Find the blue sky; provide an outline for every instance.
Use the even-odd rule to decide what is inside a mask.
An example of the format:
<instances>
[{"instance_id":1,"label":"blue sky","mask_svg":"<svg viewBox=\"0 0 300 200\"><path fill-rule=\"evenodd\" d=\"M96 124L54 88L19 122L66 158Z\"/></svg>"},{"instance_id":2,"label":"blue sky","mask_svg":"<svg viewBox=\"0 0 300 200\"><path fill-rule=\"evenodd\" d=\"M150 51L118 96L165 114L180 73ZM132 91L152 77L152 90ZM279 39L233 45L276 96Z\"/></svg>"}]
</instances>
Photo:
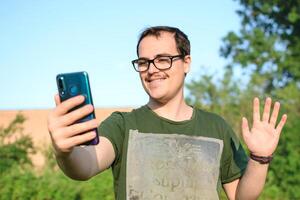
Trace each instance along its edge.
<instances>
[{"instance_id":1,"label":"blue sky","mask_svg":"<svg viewBox=\"0 0 300 200\"><path fill-rule=\"evenodd\" d=\"M191 43L192 69L186 80L197 79L200 74L220 72L226 61L219 56L219 49L222 43L221 39L225 36L228 31L238 31L240 22L235 10L239 7L237 2L231 0L227 1L214 0L206 1L160 1L156 0L150 1L98 1L94 0L76 1L13 1L0 1L0 68L1 72L0 87L1 94L0 99L0 110L15 109L41 109L54 107L53 95L57 92L55 77L59 73L81 71L85 71L89 73L95 107L135 107L145 104L148 98L141 85L138 75L133 69L130 61L136 58L136 43L139 35L144 28L157 25L166 25L178 27L188 35Z\"/></svg>"}]
</instances>

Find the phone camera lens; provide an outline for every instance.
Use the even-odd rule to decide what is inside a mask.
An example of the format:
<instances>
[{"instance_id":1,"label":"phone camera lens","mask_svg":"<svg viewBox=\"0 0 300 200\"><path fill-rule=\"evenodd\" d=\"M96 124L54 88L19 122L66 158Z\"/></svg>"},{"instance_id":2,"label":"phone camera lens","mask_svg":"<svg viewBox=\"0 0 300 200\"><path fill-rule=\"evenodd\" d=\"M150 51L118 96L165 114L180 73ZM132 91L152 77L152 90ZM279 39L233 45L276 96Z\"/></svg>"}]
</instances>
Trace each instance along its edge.
<instances>
[{"instance_id":1,"label":"phone camera lens","mask_svg":"<svg viewBox=\"0 0 300 200\"><path fill-rule=\"evenodd\" d=\"M61 77L58 79L59 89L63 90L64 89L63 86L63 77Z\"/></svg>"},{"instance_id":2,"label":"phone camera lens","mask_svg":"<svg viewBox=\"0 0 300 200\"><path fill-rule=\"evenodd\" d=\"M74 85L70 87L69 90L70 94L73 96L77 95L78 93L78 87L75 85Z\"/></svg>"}]
</instances>

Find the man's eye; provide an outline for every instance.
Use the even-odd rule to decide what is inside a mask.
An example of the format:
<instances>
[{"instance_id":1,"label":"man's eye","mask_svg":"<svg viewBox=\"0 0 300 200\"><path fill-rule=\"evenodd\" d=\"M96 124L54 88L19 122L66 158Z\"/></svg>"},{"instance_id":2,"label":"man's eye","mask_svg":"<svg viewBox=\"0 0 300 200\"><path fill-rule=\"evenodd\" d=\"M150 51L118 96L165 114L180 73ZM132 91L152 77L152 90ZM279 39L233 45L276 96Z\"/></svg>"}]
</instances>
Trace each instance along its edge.
<instances>
[{"instance_id":1,"label":"man's eye","mask_svg":"<svg viewBox=\"0 0 300 200\"><path fill-rule=\"evenodd\" d=\"M147 65L149 63L145 60L139 60L138 63L139 66Z\"/></svg>"},{"instance_id":2,"label":"man's eye","mask_svg":"<svg viewBox=\"0 0 300 200\"><path fill-rule=\"evenodd\" d=\"M160 63L170 62L170 61L169 57L159 57L155 60Z\"/></svg>"}]
</instances>

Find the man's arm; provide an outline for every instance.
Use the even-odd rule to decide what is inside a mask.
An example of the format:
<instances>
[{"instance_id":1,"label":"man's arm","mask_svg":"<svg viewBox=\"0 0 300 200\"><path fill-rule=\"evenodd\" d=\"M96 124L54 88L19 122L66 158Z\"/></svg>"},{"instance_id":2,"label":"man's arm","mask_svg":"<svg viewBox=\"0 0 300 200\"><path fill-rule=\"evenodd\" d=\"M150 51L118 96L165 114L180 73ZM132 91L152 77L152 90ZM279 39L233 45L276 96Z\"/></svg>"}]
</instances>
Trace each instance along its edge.
<instances>
[{"instance_id":1,"label":"man's arm","mask_svg":"<svg viewBox=\"0 0 300 200\"><path fill-rule=\"evenodd\" d=\"M276 127L276 123L278 116L280 106L279 102L276 102L271 116L270 117L271 105L271 98L267 98L266 100L263 114L262 119L260 119L259 102L258 98L255 98L253 102L253 125L250 131L247 119L243 118L242 128L243 138L250 152L254 155L262 157L267 157L273 155L278 143L281 131L287 119L287 115L283 115L278 125ZM250 158L244 175L241 178L229 183L223 185L225 191L229 199L257 199L262 191L265 183L269 164L262 164Z\"/></svg>"},{"instance_id":2,"label":"man's arm","mask_svg":"<svg viewBox=\"0 0 300 200\"><path fill-rule=\"evenodd\" d=\"M262 191L264 186L267 174L267 172L269 164L261 164L256 161L249 159L249 161L245 172L241 179L237 179L229 183L223 185L225 191L227 195L228 199L232 200L237 199L257 199Z\"/></svg>"},{"instance_id":3,"label":"man's arm","mask_svg":"<svg viewBox=\"0 0 300 200\"><path fill-rule=\"evenodd\" d=\"M115 159L115 155L113 147L111 143L108 139L104 137L100 137L100 141L98 145L94 146L78 146L74 147L70 153L61 155L55 155L59 166L66 175L73 179L78 180L86 180L103 171L110 167L114 160Z\"/></svg>"},{"instance_id":4,"label":"man's arm","mask_svg":"<svg viewBox=\"0 0 300 200\"><path fill-rule=\"evenodd\" d=\"M48 127L58 164L65 174L71 178L78 180L86 180L98 173L108 168L113 162L115 158L115 155L113 147L111 143L107 138L101 137L98 145L94 146L77 146L92 139L97 135L94 131L89 131L98 127L99 124L96 119L79 123L74 123L83 117L91 113L94 109L92 105L87 105L72 111L73 112L68 112L73 108L81 104L84 100L84 96L79 96L71 98L61 103L59 97L57 94L55 97L56 108L51 111L48 116Z\"/></svg>"}]
</instances>

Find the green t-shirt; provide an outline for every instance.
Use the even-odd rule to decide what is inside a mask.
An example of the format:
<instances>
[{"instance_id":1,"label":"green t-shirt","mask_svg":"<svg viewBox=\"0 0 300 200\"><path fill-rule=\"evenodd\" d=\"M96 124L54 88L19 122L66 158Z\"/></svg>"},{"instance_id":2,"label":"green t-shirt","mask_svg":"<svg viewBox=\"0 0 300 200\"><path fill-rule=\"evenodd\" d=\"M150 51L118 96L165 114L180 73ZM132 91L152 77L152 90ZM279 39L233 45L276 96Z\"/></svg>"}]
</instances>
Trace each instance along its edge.
<instances>
[{"instance_id":1,"label":"green t-shirt","mask_svg":"<svg viewBox=\"0 0 300 200\"><path fill-rule=\"evenodd\" d=\"M172 200L199 199L218 199L218 194L222 184L230 182L242 176L247 164L248 159L238 139L233 131L230 127L222 118L215 114L207 112L194 108L192 117L190 120L175 122L159 116L146 106L143 106L130 112L115 112L100 124L99 130L100 134L110 140L113 146L116 157L112 167L114 182L115 196L117 200L154 199Z\"/></svg>"}]
</instances>

